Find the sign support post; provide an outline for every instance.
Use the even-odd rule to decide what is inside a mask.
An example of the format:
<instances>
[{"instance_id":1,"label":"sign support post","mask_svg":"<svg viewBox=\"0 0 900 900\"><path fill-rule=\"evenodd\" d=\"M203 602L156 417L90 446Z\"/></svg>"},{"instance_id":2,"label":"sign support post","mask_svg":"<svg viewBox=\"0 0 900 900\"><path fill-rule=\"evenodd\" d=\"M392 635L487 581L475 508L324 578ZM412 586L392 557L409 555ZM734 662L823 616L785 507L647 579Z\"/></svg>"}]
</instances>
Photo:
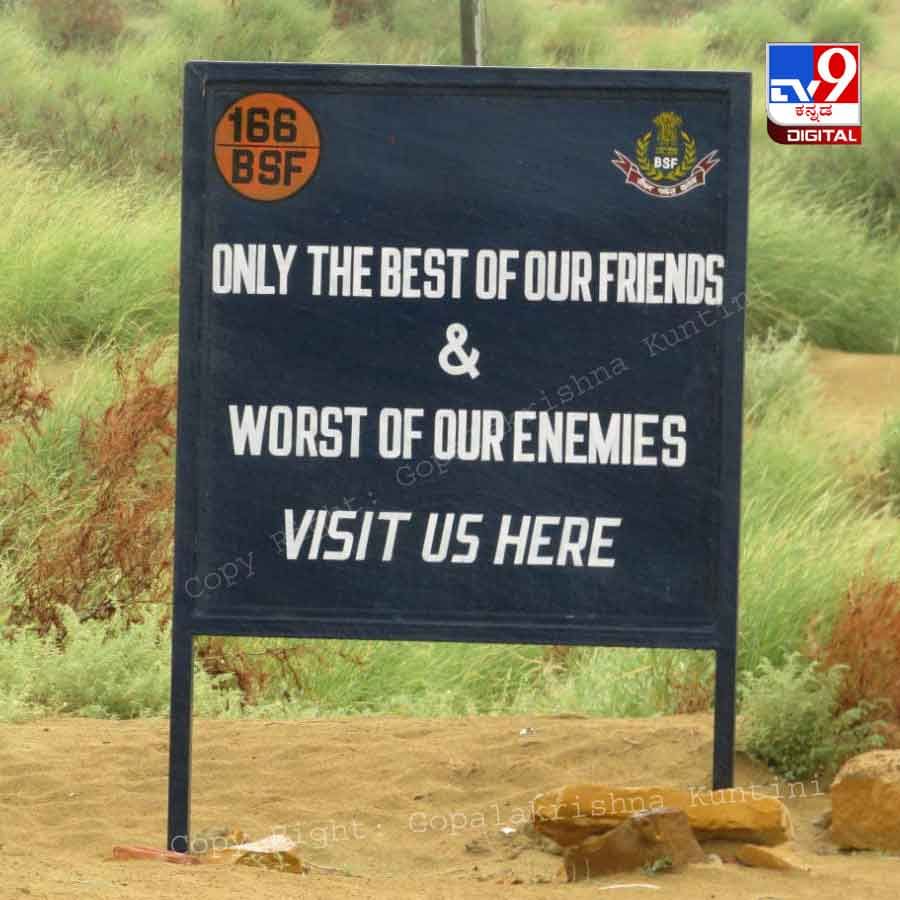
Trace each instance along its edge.
<instances>
[{"instance_id":1,"label":"sign support post","mask_svg":"<svg viewBox=\"0 0 900 900\"><path fill-rule=\"evenodd\" d=\"M173 635L171 669L170 730L168 849L187 852L190 846L191 743L192 739L193 661L193 635L189 629L180 627L173 622Z\"/></svg>"}]
</instances>

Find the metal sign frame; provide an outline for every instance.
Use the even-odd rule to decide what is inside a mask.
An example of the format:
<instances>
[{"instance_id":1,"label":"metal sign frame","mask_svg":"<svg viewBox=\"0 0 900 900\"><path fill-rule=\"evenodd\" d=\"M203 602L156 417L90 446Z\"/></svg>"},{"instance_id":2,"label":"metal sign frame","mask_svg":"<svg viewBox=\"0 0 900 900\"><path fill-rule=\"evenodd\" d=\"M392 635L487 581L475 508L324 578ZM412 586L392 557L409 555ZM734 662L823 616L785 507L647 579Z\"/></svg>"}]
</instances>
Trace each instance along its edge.
<instances>
[{"instance_id":1,"label":"metal sign frame","mask_svg":"<svg viewBox=\"0 0 900 900\"><path fill-rule=\"evenodd\" d=\"M720 186L727 203L727 297L743 296L746 260L750 77L748 73L515 69L487 68L305 65L191 62L185 71L178 446L177 461L168 840L169 849L189 850L193 640L198 635L218 635L577 644L714 650L716 659L713 783L716 788L730 786L733 778L742 407L743 315L733 315L721 322L720 445L719 449L718 498L721 526L715 563L717 573L718 619L713 627L656 627L647 630L602 625L564 627L558 623L423 621L394 617L356 622L325 621L300 615L285 619L193 615L192 600L179 587L196 572L198 497L204 479L193 430L202 405L204 327L201 304L206 266L207 184L214 171L207 101L212 88L223 85L254 90L313 90L358 92L367 88L429 92L438 103L441 93L485 92L574 96L582 92L623 89L641 95L673 91L714 95L728 103L727 181Z\"/></svg>"}]
</instances>

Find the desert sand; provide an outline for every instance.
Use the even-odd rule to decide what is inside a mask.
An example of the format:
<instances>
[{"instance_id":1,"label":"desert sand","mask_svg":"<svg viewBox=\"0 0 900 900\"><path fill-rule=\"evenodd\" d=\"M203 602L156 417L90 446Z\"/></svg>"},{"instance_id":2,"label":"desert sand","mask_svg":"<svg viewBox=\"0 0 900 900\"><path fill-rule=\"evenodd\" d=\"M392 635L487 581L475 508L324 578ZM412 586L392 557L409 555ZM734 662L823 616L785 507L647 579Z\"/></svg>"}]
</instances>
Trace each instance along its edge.
<instances>
[{"instance_id":1,"label":"desert sand","mask_svg":"<svg viewBox=\"0 0 900 900\"><path fill-rule=\"evenodd\" d=\"M876 440L886 417L900 412L900 355L853 354L812 348L812 371L821 382L821 413L834 428L845 435L858 439L861 443Z\"/></svg>"},{"instance_id":2,"label":"desert sand","mask_svg":"<svg viewBox=\"0 0 900 900\"><path fill-rule=\"evenodd\" d=\"M526 833L504 836L500 827L521 822L535 793L573 780L699 786L708 783L712 750L712 717L702 714L642 720L604 720L576 717L485 717L458 719L361 718L288 722L199 720L195 723L193 829L232 824L254 839L280 829L299 841L302 857L315 865L343 870L346 874L319 871L303 876L231 866L181 866L152 861L112 861L114 844L165 844L168 726L165 720L116 721L53 719L0 727L0 898L197 898L386 898L583 897L776 900L895 900L900 894L900 858L871 853L836 854L812 823L829 805L809 784L806 796L789 801L808 873L780 873L747 868L728 861L728 845L717 847L726 864L657 875L638 873L569 886L556 880L561 860ZM737 782L774 793L772 774L739 756ZM653 886L601 892L600 888L635 883Z\"/></svg>"}]
</instances>

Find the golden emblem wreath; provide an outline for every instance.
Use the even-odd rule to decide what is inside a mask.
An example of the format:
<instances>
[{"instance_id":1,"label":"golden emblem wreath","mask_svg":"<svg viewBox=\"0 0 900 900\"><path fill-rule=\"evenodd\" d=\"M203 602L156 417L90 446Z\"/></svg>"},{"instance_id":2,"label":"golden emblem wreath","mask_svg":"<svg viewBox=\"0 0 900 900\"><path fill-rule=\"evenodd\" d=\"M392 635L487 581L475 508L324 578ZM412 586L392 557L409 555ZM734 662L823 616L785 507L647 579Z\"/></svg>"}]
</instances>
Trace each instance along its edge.
<instances>
[{"instance_id":1,"label":"golden emblem wreath","mask_svg":"<svg viewBox=\"0 0 900 900\"><path fill-rule=\"evenodd\" d=\"M635 153L638 164L641 170L646 176L654 181L677 181L688 175L696 162L697 153L695 140L685 131L681 132L684 148L683 158L675 168L667 172L659 170L652 165L649 155L649 149L652 138L652 131L649 131L637 139L635 146Z\"/></svg>"}]
</instances>

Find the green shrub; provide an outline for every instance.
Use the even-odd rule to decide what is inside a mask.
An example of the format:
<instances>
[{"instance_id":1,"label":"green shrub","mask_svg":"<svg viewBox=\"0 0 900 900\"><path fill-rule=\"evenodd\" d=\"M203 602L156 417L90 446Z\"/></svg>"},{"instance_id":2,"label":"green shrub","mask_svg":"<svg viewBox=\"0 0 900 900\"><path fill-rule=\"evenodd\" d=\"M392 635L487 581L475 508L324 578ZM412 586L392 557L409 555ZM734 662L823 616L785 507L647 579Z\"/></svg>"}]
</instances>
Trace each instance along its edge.
<instances>
[{"instance_id":1,"label":"green shrub","mask_svg":"<svg viewBox=\"0 0 900 900\"><path fill-rule=\"evenodd\" d=\"M54 634L42 639L30 633L19 633L15 640L0 640L0 715L20 718L29 714L72 714L96 717L130 718L151 715L164 715L168 712L170 680L170 632L151 619L125 627L116 621L80 623L73 610L64 610L67 639L60 648ZM194 680L194 703L199 714L214 716L238 714L239 698L236 692L224 690L197 665Z\"/></svg>"},{"instance_id":2,"label":"green shrub","mask_svg":"<svg viewBox=\"0 0 900 900\"><path fill-rule=\"evenodd\" d=\"M873 708L864 704L840 713L838 704L844 668L836 666L826 671L798 655L793 653L779 670L765 659L754 672L746 673L742 681L742 703L741 740L747 751L790 780L803 780L822 775L832 775L848 757L882 745L884 739L876 734L870 718Z\"/></svg>"},{"instance_id":3,"label":"green shrub","mask_svg":"<svg viewBox=\"0 0 900 900\"><path fill-rule=\"evenodd\" d=\"M769 414L795 414L798 407L807 409L817 390L817 382L810 370L809 351L805 342L805 333L801 327L788 340L781 340L771 329L765 337L753 336L748 342L745 356L744 411L746 418L756 424Z\"/></svg>"},{"instance_id":4,"label":"green shrub","mask_svg":"<svg viewBox=\"0 0 900 900\"><path fill-rule=\"evenodd\" d=\"M872 14L871 5L863 0L826 0L819 3L809 16L808 23L809 30L807 39L816 42L861 42L865 51L871 52L875 50L880 40L882 27Z\"/></svg>"},{"instance_id":5,"label":"green shrub","mask_svg":"<svg viewBox=\"0 0 900 900\"><path fill-rule=\"evenodd\" d=\"M888 490L891 498L896 506L900 507L900 413L886 420L882 428L881 437L880 464L885 476Z\"/></svg>"}]
</instances>

